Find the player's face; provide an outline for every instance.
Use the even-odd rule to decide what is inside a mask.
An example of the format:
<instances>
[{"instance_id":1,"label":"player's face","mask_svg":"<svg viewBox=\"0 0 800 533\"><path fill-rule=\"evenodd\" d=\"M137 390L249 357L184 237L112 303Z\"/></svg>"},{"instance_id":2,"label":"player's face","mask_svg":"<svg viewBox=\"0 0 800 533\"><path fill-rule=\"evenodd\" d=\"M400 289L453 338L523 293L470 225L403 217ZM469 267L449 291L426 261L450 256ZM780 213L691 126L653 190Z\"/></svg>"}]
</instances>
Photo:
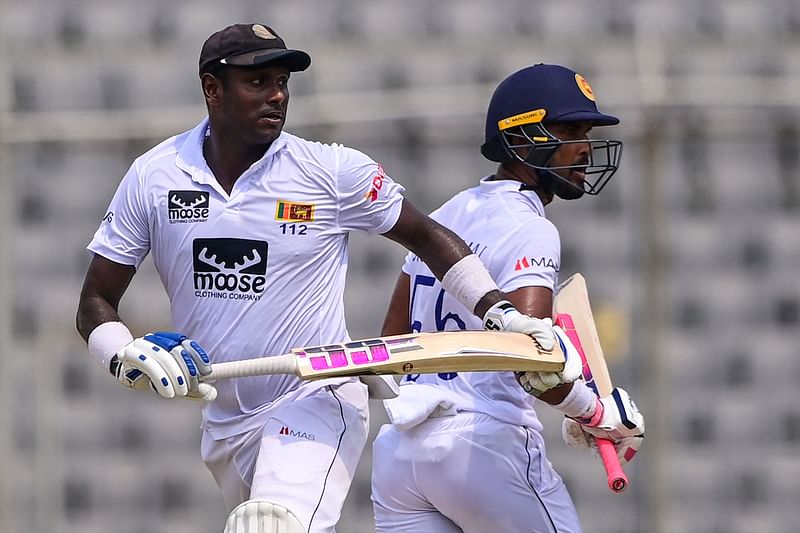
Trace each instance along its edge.
<instances>
[{"instance_id":1,"label":"player's face","mask_svg":"<svg viewBox=\"0 0 800 533\"><path fill-rule=\"evenodd\" d=\"M557 174L582 190L585 179L585 168L589 163L590 152L591 148L589 143L577 142L569 142L559 146L549 160L547 166L553 168ZM588 135L592 128L592 123L588 121L553 123L547 127L549 132L555 137L562 141L581 141L588 140ZM576 166L579 168L565 169L556 169L565 166Z\"/></svg>"},{"instance_id":2,"label":"player's face","mask_svg":"<svg viewBox=\"0 0 800 533\"><path fill-rule=\"evenodd\" d=\"M220 116L227 126L241 136L243 141L258 144L269 144L280 135L285 122L289 99L288 83L290 75L288 68L278 65L268 65L263 67L242 69L234 68L227 72L221 100Z\"/></svg>"}]
</instances>

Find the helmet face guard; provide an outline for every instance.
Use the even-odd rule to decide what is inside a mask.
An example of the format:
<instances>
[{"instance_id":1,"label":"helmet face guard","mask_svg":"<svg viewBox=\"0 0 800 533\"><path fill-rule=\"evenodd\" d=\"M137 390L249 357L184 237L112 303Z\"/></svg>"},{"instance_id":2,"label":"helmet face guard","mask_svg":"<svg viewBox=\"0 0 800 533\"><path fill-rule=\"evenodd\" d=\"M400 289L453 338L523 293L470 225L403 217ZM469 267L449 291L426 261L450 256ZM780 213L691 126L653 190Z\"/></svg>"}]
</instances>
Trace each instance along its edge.
<instances>
[{"instance_id":1,"label":"helmet face guard","mask_svg":"<svg viewBox=\"0 0 800 533\"><path fill-rule=\"evenodd\" d=\"M596 196L604 187L617 170L621 159L623 145L622 141L602 139L572 140L561 141L549 132L543 124L529 124L529 125L513 127L500 132L500 140L507 153L514 159L536 170L541 174L545 174L578 192ZM588 145L588 159L585 164L565 165L554 165L549 162L560 147L568 144L579 144ZM561 171L571 171L576 170L585 173L581 187L561 175Z\"/></svg>"},{"instance_id":2,"label":"helmet face guard","mask_svg":"<svg viewBox=\"0 0 800 533\"><path fill-rule=\"evenodd\" d=\"M484 141L480 152L489 160L501 163L516 160L537 171L540 185L563 199L577 198L585 194L596 195L602 190L619 166L622 150L622 142L617 140L568 139L563 141L547 130L546 124L586 122L593 126L607 126L619 124L618 117L599 112L594 91L583 76L563 66L539 63L522 69L510 75L499 84L491 98L486 116ZM563 146L578 143L587 147L587 155L578 165L574 160L567 165L558 166L558 150Z\"/></svg>"}]
</instances>

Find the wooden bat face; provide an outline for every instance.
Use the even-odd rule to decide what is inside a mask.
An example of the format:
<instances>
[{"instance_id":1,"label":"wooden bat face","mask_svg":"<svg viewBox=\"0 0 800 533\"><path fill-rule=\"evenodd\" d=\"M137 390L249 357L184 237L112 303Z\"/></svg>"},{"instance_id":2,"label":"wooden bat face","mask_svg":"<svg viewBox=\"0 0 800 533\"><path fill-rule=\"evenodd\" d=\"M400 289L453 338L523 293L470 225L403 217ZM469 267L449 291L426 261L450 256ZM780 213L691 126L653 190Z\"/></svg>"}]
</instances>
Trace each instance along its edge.
<instances>
[{"instance_id":1,"label":"wooden bat face","mask_svg":"<svg viewBox=\"0 0 800 533\"><path fill-rule=\"evenodd\" d=\"M299 376L304 379L371 374L396 374L483 371L558 371L563 368L564 357L559 348L552 352L540 351L532 339L526 335L515 333L475 331L460 331L411 334L361 340L348 343L297 349L292 351L297 357Z\"/></svg>"},{"instance_id":2,"label":"wooden bat face","mask_svg":"<svg viewBox=\"0 0 800 533\"><path fill-rule=\"evenodd\" d=\"M601 397L610 393L613 388L595 324L587 290L585 280L580 274L576 274L563 283L554 301L556 321L570 338L578 350L583 361L584 379Z\"/></svg>"}]
</instances>

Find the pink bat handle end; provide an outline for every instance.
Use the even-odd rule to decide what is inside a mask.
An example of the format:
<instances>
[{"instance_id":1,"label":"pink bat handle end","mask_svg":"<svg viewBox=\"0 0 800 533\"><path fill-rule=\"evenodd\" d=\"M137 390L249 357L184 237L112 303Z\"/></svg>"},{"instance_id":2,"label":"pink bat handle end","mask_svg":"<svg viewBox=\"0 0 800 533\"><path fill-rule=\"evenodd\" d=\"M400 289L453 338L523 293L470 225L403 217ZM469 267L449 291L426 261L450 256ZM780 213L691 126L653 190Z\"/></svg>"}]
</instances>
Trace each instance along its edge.
<instances>
[{"instance_id":1,"label":"pink bat handle end","mask_svg":"<svg viewBox=\"0 0 800 533\"><path fill-rule=\"evenodd\" d=\"M628 483L628 479L621 466L617 455L615 447L612 441L608 439L598 438L596 440L599 452L607 474L608 485L610 490L616 493L622 493L627 487Z\"/></svg>"}]
</instances>

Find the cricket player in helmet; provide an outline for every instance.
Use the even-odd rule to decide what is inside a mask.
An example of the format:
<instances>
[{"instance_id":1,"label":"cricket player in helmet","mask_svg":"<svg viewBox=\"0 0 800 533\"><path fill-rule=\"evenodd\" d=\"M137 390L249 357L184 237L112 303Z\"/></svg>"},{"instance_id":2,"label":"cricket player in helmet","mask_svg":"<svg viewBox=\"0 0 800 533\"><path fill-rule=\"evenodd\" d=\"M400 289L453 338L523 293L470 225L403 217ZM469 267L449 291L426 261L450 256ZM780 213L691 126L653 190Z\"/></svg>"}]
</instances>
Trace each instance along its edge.
<instances>
[{"instance_id":1,"label":"cricket player in helmet","mask_svg":"<svg viewBox=\"0 0 800 533\"><path fill-rule=\"evenodd\" d=\"M540 185L562 199L577 199L584 194L597 195L618 169L623 143L618 140L575 138L559 135L551 127L553 123L595 126L617 125L619 118L598 112L594 92L583 76L559 65L539 64L518 71L507 77L495 90L486 116L485 141L480 152L489 160L501 163L506 161L517 160L537 170ZM578 144L587 147L576 160L560 161L557 156L560 147Z\"/></svg>"},{"instance_id":2,"label":"cricket player in helmet","mask_svg":"<svg viewBox=\"0 0 800 533\"><path fill-rule=\"evenodd\" d=\"M565 484L548 459L538 411L545 402L565 415L561 432L568 446L595 450L595 437L611 439L621 463L632 459L642 442L645 420L628 394L620 388L600 399L581 377L580 357L566 334L555 325L554 330L567 356L563 373L468 372L407 375L401 382L399 397L384 402L390 423L383 426L373 444L372 499L377 533L516 533L520 532L581 533L579 518ZM582 76L563 66L538 64L513 73L498 85L489 105L482 155L500 164L477 184L446 201L431 217L472 244L479 258L518 311L548 321L553 314L553 300L561 267L560 233L544 212L556 196L567 200L598 193L617 169L622 143L614 140L588 140L592 127L618 124L618 118L598 112L591 88ZM407 254L381 329L384 335L426 331L479 329L481 324L414 254Z\"/></svg>"}]
</instances>

